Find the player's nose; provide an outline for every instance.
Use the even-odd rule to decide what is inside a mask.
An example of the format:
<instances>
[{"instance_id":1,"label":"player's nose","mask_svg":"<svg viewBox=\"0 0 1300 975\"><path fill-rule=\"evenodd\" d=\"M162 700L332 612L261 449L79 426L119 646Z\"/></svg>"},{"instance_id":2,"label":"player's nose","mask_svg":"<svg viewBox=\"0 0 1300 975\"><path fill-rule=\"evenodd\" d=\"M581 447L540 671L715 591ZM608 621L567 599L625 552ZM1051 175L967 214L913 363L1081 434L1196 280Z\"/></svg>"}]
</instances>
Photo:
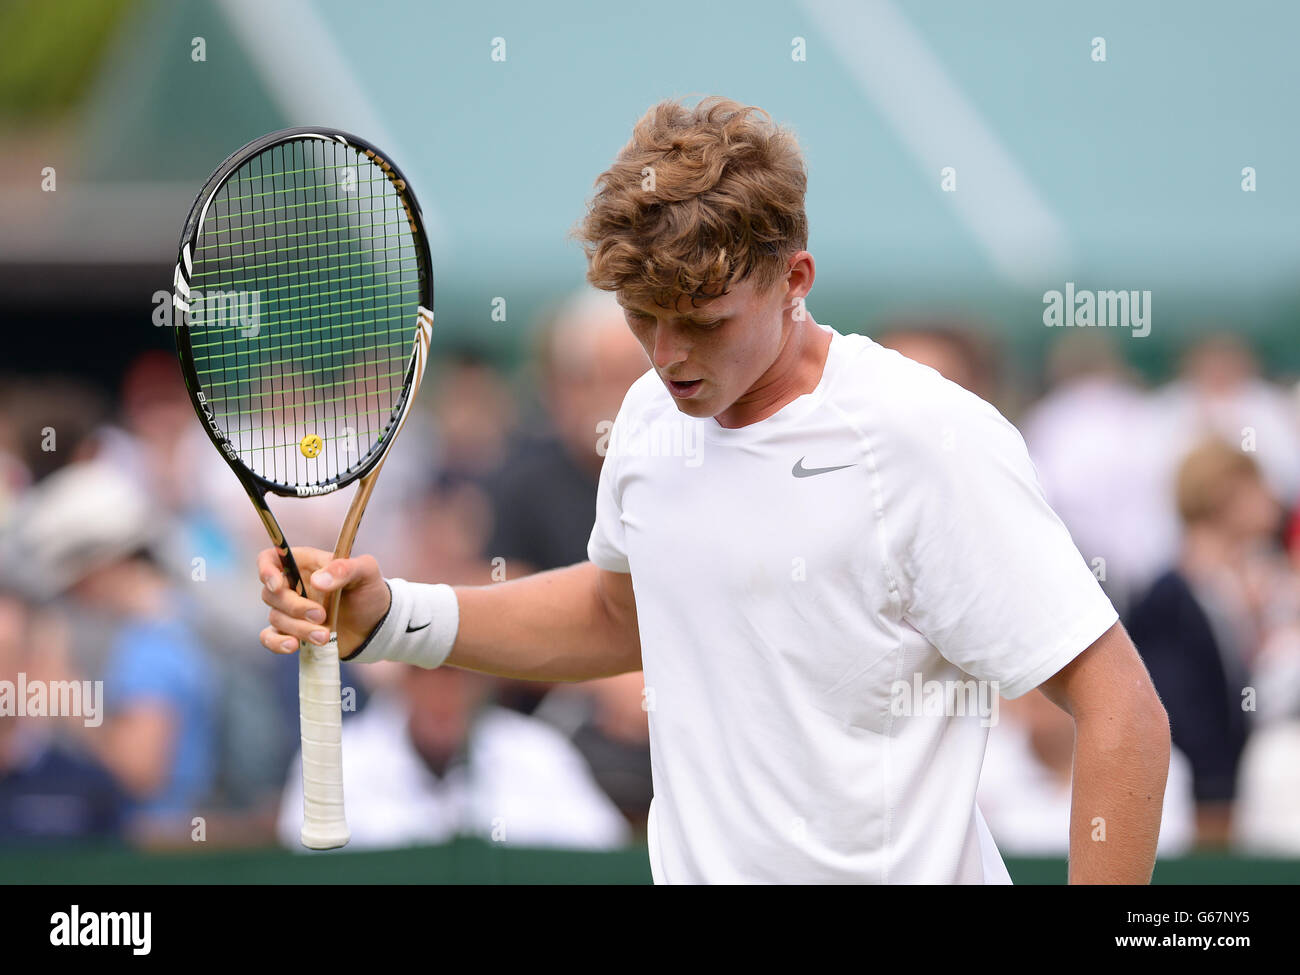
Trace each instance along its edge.
<instances>
[{"instance_id":1,"label":"player's nose","mask_svg":"<svg viewBox=\"0 0 1300 975\"><path fill-rule=\"evenodd\" d=\"M688 346L680 330L668 323L660 322L655 327L652 361L656 368L661 370L684 361L689 351Z\"/></svg>"}]
</instances>

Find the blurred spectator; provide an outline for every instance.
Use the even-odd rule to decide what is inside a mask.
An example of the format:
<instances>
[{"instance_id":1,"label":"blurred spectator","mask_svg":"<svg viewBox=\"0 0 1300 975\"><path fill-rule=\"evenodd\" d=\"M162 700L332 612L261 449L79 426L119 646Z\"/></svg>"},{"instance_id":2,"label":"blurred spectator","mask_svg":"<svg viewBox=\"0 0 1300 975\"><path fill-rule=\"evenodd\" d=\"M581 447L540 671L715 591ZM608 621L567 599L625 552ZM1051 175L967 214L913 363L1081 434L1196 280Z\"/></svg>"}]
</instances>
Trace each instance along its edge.
<instances>
[{"instance_id":1,"label":"blurred spectator","mask_svg":"<svg viewBox=\"0 0 1300 975\"><path fill-rule=\"evenodd\" d=\"M1271 634L1253 663L1251 680L1258 693L1257 719L1241 759L1238 777L1239 795L1233 821L1232 836L1233 846L1249 854L1300 858L1300 743L1300 612L1294 605L1300 598L1300 509L1296 511L1288 533L1287 548L1290 558L1290 611L1280 620L1275 617Z\"/></svg>"},{"instance_id":2,"label":"blurred spectator","mask_svg":"<svg viewBox=\"0 0 1300 975\"><path fill-rule=\"evenodd\" d=\"M1232 803L1237 793L1237 770L1250 725L1244 691L1250 684L1249 670L1268 635L1269 613L1277 599L1284 599L1287 582L1267 556L1281 512L1253 459L1230 444L1213 439L1191 451L1178 470L1176 498L1184 532L1178 563L1158 578L1131 611L1127 626L1170 716L1173 744L1186 754L1192 764L1200 845L1223 846L1229 841Z\"/></svg>"},{"instance_id":3,"label":"blurred spectator","mask_svg":"<svg viewBox=\"0 0 1300 975\"><path fill-rule=\"evenodd\" d=\"M29 484L29 471L21 459L21 424L16 412L17 404L15 392L21 385L20 380L6 376L0 375L0 524L3 524L18 496Z\"/></svg>"},{"instance_id":4,"label":"blurred spectator","mask_svg":"<svg viewBox=\"0 0 1300 975\"><path fill-rule=\"evenodd\" d=\"M1053 856L1068 854L1071 811L1075 728L1072 719L1041 693L1034 690L1020 698L1000 703L998 722L991 728L976 801L999 848L1010 855ZM1162 856L1176 856L1189 851L1196 837L1190 766L1185 756L1174 747L1164 797L1157 851Z\"/></svg>"},{"instance_id":5,"label":"blurred spectator","mask_svg":"<svg viewBox=\"0 0 1300 975\"><path fill-rule=\"evenodd\" d=\"M596 488L603 459L598 450L603 423L612 422L630 385L650 368L645 354L627 326L623 311L612 294L583 290L557 309L540 330L538 373L546 416L528 438L516 443L491 484L494 528L484 552L490 558L503 558L510 578L586 560L586 545L594 522Z\"/></svg>"},{"instance_id":6,"label":"blurred spectator","mask_svg":"<svg viewBox=\"0 0 1300 975\"><path fill-rule=\"evenodd\" d=\"M886 323L878 332L875 340L881 345L936 370L940 375L997 406L1000 398L997 358L991 341L982 330L966 322L936 318L898 318Z\"/></svg>"},{"instance_id":7,"label":"blurred spectator","mask_svg":"<svg viewBox=\"0 0 1300 975\"><path fill-rule=\"evenodd\" d=\"M1157 427L1153 443L1159 449L1166 485L1171 485L1179 462L1198 443L1212 435L1255 454L1263 476L1274 497L1288 508L1294 506L1300 491L1300 428L1294 403L1283 390L1260 377L1256 360L1242 339L1229 333L1215 333L1198 340L1185 353L1179 378L1160 389L1152 399Z\"/></svg>"},{"instance_id":8,"label":"blurred spectator","mask_svg":"<svg viewBox=\"0 0 1300 975\"><path fill-rule=\"evenodd\" d=\"M1285 541L1286 549L1296 571L1300 573L1300 506L1296 506L1286 532Z\"/></svg>"},{"instance_id":9,"label":"blurred spectator","mask_svg":"<svg viewBox=\"0 0 1300 975\"><path fill-rule=\"evenodd\" d=\"M1112 337L1096 330L1072 330L1053 346L1048 360L1049 393L1027 412L1021 428L1046 498L1068 528L1073 539L1117 608L1123 612L1133 597L1167 566L1176 548L1176 533L1166 521L1167 508L1150 403L1116 353Z\"/></svg>"},{"instance_id":10,"label":"blurred spectator","mask_svg":"<svg viewBox=\"0 0 1300 975\"><path fill-rule=\"evenodd\" d=\"M1239 771L1239 797L1232 822L1232 845L1242 852L1260 856L1264 855L1300 858L1300 759L1300 717L1294 716L1253 731L1243 754Z\"/></svg>"},{"instance_id":11,"label":"blurred spectator","mask_svg":"<svg viewBox=\"0 0 1300 975\"><path fill-rule=\"evenodd\" d=\"M602 849L621 847L629 838L625 821L598 788L580 754L547 723L489 704L492 681L479 675L449 667L430 670L400 664L402 675L397 687L379 687L359 715L344 722L342 743L344 792L353 848L439 844L463 834L512 845ZM277 831L284 846L299 849L303 798L300 754L287 777Z\"/></svg>"},{"instance_id":12,"label":"blurred spectator","mask_svg":"<svg viewBox=\"0 0 1300 975\"><path fill-rule=\"evenodd\" d=\"M5 563L34 594L50 598L65 593L68 613L96 613L113 625L103 673L78 674L69 663L62 679L104 680L106 718L100 727L85 727L76 720L65 725L110 772L131 798L129 827L136 841L148 844L188 841L191 816L211 790L216 764L215 688L211 669L185 620L186 604L148 552L160 528L145 498L123 477L100 462L73 463L46 478L21 501L5 542Z\"/></svg>"},{"instance_id":13,"label":"blurred spectator","mask_svg":"<svg viewBox=\"0 0 1300 975\"><path fill-rule=\"evenodd\" d=\"M584 561L595 513L596 491L603 458L598 446L631 384L650 368L644 352L627 326L623 309L612 294L584 287L555 309L540 329L537 366L545 415L527 438L516 442L490 487L494 525L483 555L510 578ZM550 685L528 682L503 682L500 702L524 713L536 713L568 733L590 763L598 781L637 829L643 828L652 794L647 717L642 706L642 676L638 673L557 688L544 707L538 705L551 690Z\"/></svg>"},{"instance_id":14,"label":"blurred spectator","mask_svg":"<svg viewBox=\"0 0 1300 975\"><path fill-rule=\"evenodd\" d=\"M120 389L120 426L109 426L99 434L104 447L99 456L135 481L137 487L170 510L177 511L187 508L191 494L191 472L182 461L182 444L196 428L196 418L173 353L153 349L142 354L133 361L125 372Z\"/></svg>"},{"instance_id":15,"label":"blurred spectator","mask_svg":"<svg viewBox=\"0 0 1300 975\"><path fill-rule=\"evenodd\" d=\"M488 499L482 487L469 481L451 482L427 488L423 494L411 502L404 512L406 530L414 541L418 541L418 550L410 552L406 572L390 571L390 576L422 580L435 580L452 584L475 585L491 583L490 567L481 554L492 525L492 513Z\"/></svg>"},{"instance_id":16,"label":"blurred spectator","mask_svg":"<svg viewBox=\"0 0 1300 975\"><path fill-rule=\"evenodd\" d=\"M67 463L91 459L98 449L97 432L107 412L106 400L97 390L82 381L56 376L24 378L9 382L0 390L0 412L6 419L0 428L0 450L20 466L25 483L37 483Z\"/></svg>"},{"instance_id":17,"label":"blurred spectator","mask_svg":"<svg viewBox=\"0 0 1300 975\"><path fill-rule=\"evenodd\" d=\"M644 675L639 671L571 685L557 685L541 702L533 714L564 732L585 758L601 788L641 836L645 832L653 789L649 765L649 730L644 704Z\"/></svg>"},{"instance_id":18,"label":"blurred spectator","mask_svg":"<svg viewBox=\"0 0 1300 975\"><path fill-rule=\"evenodd\" d=\"M444 479L458 482L464 480L478 481L487 476L500 465L506 449L507 439L516 421L516 407L510 388L498 370L472 351L462 350L433 362L426 385L431 391L432 412L438 429L440 474Z\"/></svg>"},{"instance_id":19,"label":"blurred spectator","mask_svg":"<svg viewBox=\"0 0 1300 975\"><path fill-rule=\"evenodd\" d=\"M0 707L0 846L66 841L119 839L122 828L125 798L112 776L98 763L68 747L56 736L57 720L47 716L18 716L18 702L11 696L6 707ZM40 659L53 649L34 632L31 609L17 594L0 590L0 682L14 696L23 683L48 680L55 672Z\"/></svg>"},{"instance_id":20,"label":"blurred spectator","mask_svg":"<svg viewBox=\"0 0 1300 975\"><path fill-rule=\"evenodd\" d=\"M284 774L298 741L296 667L290 662L268 656L255 637L265 618L258 596L259 582L246 570L254 551L267 543L261 523L196 418L173 353L154 349L136 356L122 376L118 421L100 428L98 459L129 479L146 496L156 519L168 525L150 541L150 555L184 592L187 624L207 659L216 711L218 757L211 800L205 810L209 844L262 845L273 840L275 811ZM293 689L283 702L277 698L277 679L283 673ZM96 626L87 605L80 606L78 616ZM313 505L288 505L292 509L316 509ZM337 531L340 514L329 529Z\"/></svg>"}]
</instances>

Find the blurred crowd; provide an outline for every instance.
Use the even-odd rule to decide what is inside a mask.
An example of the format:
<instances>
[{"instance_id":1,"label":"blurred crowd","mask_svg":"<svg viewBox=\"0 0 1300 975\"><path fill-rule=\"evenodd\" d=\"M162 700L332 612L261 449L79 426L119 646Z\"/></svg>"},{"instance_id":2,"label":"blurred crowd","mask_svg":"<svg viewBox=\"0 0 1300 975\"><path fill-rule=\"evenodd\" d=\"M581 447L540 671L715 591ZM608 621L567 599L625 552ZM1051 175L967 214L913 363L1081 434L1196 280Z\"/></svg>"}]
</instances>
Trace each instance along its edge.
<instances>
[{"instance_id":1,"label":"blurred crowd","mask_svg":"<svg viewBox=\"0 0 1300 975\"><path fill-rule=\"evenodd\" d=\"M62 377L6 377L0 387L0 846L108 842L150 847L297 845L301 800L296 658L270 655L255 638L266 621L252 556L267 544L261 522L196 420L173 355L152 351L139 356L113 391ZM988 330L960 321L898 319L868 333L994 403L1022 430L1045 492L1132 633L1171 718L1174 745L1159 849L1169 856L1204 847L1300 857L1300 393L1262 372L1248 345L1225 330L1188 342L1176 376L1154 389L1140 381L1102 331L1077 329L1053 347L1040 377L1012 376ZM510 376L468 350L435 359L419 404L379 480L356 543L394 577L484 586L584 560L594 514L602 430L647 362L610 295L581 291L547 311L526 369ZM344 664L344 785L353 848L434 844L462 834L527 846L605 849L643 840L652 784L641 674L565 686L501 680L455 670ZM1004 854L1064 854L1068 843L1072 722L1038 693L1003 703L985 761L978 802ZM331 548L352 491L301 502L270 499L290 542ZM42 717L26 687L74 687L80 692L80 713Z\"/></svg>"}]
</instances>

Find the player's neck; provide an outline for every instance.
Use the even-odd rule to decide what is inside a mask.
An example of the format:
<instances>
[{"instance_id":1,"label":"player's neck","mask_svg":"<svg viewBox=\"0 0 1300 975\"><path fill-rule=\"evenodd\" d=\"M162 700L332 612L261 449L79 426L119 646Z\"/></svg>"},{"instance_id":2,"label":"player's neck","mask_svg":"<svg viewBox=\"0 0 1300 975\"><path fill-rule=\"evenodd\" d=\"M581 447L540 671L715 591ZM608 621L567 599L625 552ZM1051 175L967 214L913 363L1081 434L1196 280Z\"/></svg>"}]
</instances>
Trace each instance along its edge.
<instances>
[{"instance_id":1,"label":"player's neck","mask_svg":"<svg viewBox=\"0 0 1300 975\"><path fill-rule=\"evenodd\" d=\"M714 418L724 428L743 427L768 418L797 398L816 389L824 372L832 336L809 315L802 321L794 324L776 360L750 391Z\"/></svg>"}]
</instances>

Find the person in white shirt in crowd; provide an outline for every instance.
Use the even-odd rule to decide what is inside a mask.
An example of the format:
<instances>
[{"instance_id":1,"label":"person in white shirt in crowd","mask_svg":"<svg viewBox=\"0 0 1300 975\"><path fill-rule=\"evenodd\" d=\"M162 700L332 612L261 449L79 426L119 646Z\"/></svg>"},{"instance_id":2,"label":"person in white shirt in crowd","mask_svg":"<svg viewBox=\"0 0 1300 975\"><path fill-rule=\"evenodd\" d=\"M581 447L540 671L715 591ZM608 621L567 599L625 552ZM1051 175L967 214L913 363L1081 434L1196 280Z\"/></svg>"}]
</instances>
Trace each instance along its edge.
<instances>
[{"instance_id":1,"label":"person in white shirt in crowd","mask_svg":"<svg viewBox=\"0 0 1300 975\"><path fill-rule=\"evenodd\" d=\"M1049 391L1027 412L1020 426L1045 494L1111 598L1122 611L1168 563L1177 549L1179 533L1162 465L1163 445L1159 444L1150 397L1118 355L1113 336L1094 330L1073 330L1053 345L1048 360Z\"/></svg>"},{"instance_id":2,"label":"person in white shirt in crowd","mask_svg":"<svg viewBox=\"0 0 1300 975\"><path fill-rule=\"evenodd\" d=\"M807 176L798 142L760 109L712 96L691 107L669 100L651 107L605 174L579 230L592 286L616 293L652 367L630 388L611 430L585 562L482 588L386 580L373 556L340 560L313 548L295 552L315 594L342 591L340 653L359 662L388 659L540 680L583 680L644 669L654 791L648 827L651 872L658 883L1007 883L1011 879L975 801L991 703L1039 691L1074 718L1076 741L1069 874L1072 883L1147 883L1151 877L1170 753L1168 718L1114 608L1043 496L1019 433L992 405L875 341L818 324L805 305L815 277L804 204ZM257 561L270 614L261 642L276 653L327 641L320 602L287 589L276 552L267 548ZM1107 843L1093 842L1091 822L1100 815L1110 824Z\"/></svg>"},{"instance_id":3,"label":"person in white shirt in crowd","mask_svg":"<svg viewBox=\"0 0 1300 975\"><path fill-rule=\"evenodd\" d=\"M1074 727L1069 718L1041 695L1031 694L1001 704L997 723L991 728L978 791L978 804L1000 849L1014 856L1064 856L1067 852L1071 808L1071 763L1074 745ZM1196 839L1195 807L1190 766L1185 756L1173 747L1158 840L1158 854L1162 857L1178 856L1191 851Z\"/></svg>"},{"instance_id":4,"label":"person in white shirt in crowd","mask_svg":"<svg viewBox=\"0 0 1300 975\"><path fill-rule=\"evenodd\" d=\"M1231 843L1234 850L1248 855L1300 858L1300 760L1300 709L1286 717L1264 725L1253 733L1242 756L1238 776L1239 793L1231 825Z\"/></svg>"},{"instance_id":5,"label":"person in white shirt in crowd","mask_svg":"<svg viewBox=\"0 0 1300 975\"><path fill-rule=\"evenodd\" d=\"M1293 644L1300 617L1300 593L1293 570L1275 544L1283 511L1268 487L1254 456L1234 443L1212 438L1197 446L1179 465L1175 493L1183 530L1178 558L1130 608L1125 620L1170 717L1174 745L1189 758L1197 804L1198 846L1225 847L1230 844L1242 757L1260 718L1268 719L1294 706L1294 690L1273 660Z\"/></svg>"},{"instance_id":6,"label":"person in white shirt in crowd","mask_svg":"<svg viewBox=\"0 0 1300 975\"><path fill-rule=\"evenodd\" d=\"M1155 427L1152 443L1156 446L1163 491L1165 530L1177 542L1179 528L1174 500L1174 484L1179 464L1196 445L1212 435L1237 446L1257 460L1269 490L1287 510L1300 502L1300 422L1294 401L1283 388L1261 377L1255 356L1241 338L1228 332L1209 334L1192 344L1185 352L1179 377L1156 391L1151 398Z\"/></svg>"},{"instance_id":7,"label":"person in white shirt in crowd","mask_svg":"<svg viewBox=\"0 0 1300 975\"><path fill-rule=\"evenodd\" d=\"M432 670L400 664L395 679L380 685L360 712L343 725L343 780L352 848L387 848L445 843L459 836L474 836L508 845L578 849L616 849L628 843L630 832L623 816L597 785L583 757L563 735L545 722L491 704L489 679L451 667ZM301 752L289 770L276 829L284 846L299 850L303 806Z\"/></svg>"}]
</instances>

